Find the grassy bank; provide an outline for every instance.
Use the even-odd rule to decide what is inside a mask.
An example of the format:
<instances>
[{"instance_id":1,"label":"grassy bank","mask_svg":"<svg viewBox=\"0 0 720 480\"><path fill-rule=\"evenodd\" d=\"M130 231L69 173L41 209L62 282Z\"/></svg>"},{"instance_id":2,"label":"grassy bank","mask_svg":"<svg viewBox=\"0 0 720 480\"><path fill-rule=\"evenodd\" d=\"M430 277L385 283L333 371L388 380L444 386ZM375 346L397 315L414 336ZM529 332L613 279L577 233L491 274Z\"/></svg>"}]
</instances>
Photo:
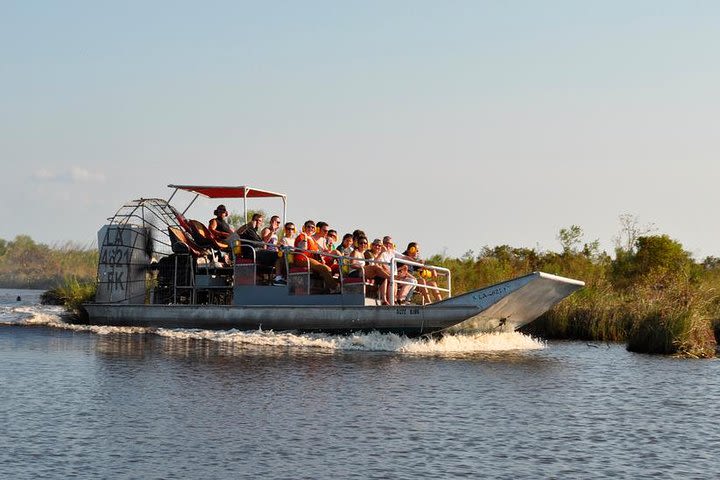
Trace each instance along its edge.
<instances>
[{"instance_id":1,"label":"grassy bank","mask_svg":"<svg viewBox=\"0 0 720 480\"><path fill-rule=\"evenodd\" d=\"M66 283L66 279L73 278L81 282L90 282L94 280L97 270L98 253L97 249L81 246L71 243L52 246L36 243L29 236L19 235L12 241L6 241L0 238L0 286L4 288L18 288L49 289Z\"/></svg>"},{"instance_id":2,"label":"grassy bank","mask_svg":"<svg viewBox=\"0 0 720 480\"><path fill-rule=\"evenodd\" d=\"M537 270L583 280L587 286L560 303L547 313L524 328L523 332L549 339L574 339L626 343L630 351L704 358L715 356L720 329L720 260L710 257L699 263L695 262L681 244L665 235L638 236L629 248L618 248L614 259L597 250L597 244L565 245L561 253L536 251L505 246L484 249L477 255L470 252L459 260L437 256L430 261L443 265L453 272L453 289L456 294Z\"/></svg>"},{"instance_id":3,"label":"grassy bank","mask_svg":"<svg viewBox=\"0 0 720 480\"><path fill-rule=\"evenodd\" d=\"M41 297L42 303L64 305L72 315L80 319L81 313L80 304L95 297L95 279L97 270L98 254L96 249L69 243L53 246L37 243L27 236L21 235L10 241L0 239L0 286L4 288L23 288L48 290Z\"/></svg>"},{"instance_id":4,"label":"grassy bank","mask_svg":"<svg viewBox=\"0 0 720 480\"><path fill-rule=\"evenodd\" d=\"M559 304L539 319L524 328L524 332L545 338L562 339L576 339L627 343L628 350L644 353L666 354L702 358L715 356L718 336L720 329L716 289L694 284L686 279L675 279L670 283L644 284L619 292L609 289L597 290L590 284L580 295L576 294Z\"/></svg>"}]
</instances>

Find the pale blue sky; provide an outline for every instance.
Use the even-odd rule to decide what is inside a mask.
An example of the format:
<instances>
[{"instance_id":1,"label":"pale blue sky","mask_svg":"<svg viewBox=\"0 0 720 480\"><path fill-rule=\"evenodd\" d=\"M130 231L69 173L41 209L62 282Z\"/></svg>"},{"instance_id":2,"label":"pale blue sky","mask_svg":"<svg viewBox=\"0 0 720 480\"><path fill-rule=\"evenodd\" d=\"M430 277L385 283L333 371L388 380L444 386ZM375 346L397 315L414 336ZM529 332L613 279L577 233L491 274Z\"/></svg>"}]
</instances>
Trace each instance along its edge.
<instances>
[{"instance_id":1,"label":"pale blue sky","mask_svg":"<svg viewBox=\"0 0 720 480\"><path fill-rule=\"evenodd\" d=\"M44 243L93 242L98 228L124 201L144 196L169 196L168 183L251 185L288 193L290 220L323 219L343 233L360 226L372 237L392 234L400 246L417 239L426 254L462 255L466 250L502 244L558 250L557 230L575 224L611 251L620 213L630 213L682 242L697 258L720 254L720 226L714 219L719 199L719 165L720 3L682 1L310 2L0 2L0 165L2 173L0 238L11 239L23 232ZM190 211L192 216L207 221L215 203L207 201Z\"/></svg>"}]
</instances>

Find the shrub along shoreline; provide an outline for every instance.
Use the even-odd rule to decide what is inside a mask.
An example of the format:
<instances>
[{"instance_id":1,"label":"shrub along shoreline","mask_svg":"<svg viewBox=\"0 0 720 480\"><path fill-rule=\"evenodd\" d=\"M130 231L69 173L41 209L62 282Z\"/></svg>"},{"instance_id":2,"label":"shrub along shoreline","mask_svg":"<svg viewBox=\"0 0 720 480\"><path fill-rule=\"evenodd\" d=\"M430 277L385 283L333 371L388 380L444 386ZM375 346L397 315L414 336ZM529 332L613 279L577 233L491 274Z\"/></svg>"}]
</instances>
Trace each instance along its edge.
<instances>
[{"instance_id":1,"label":"shrub along shoreline","mask_svg":"<svg viewBox=\"0 0 720 480\"><path fill-rule=\"evenodd\" d=\"M26 235L19 235L12 241L0 240L0 287L5 288L40 289L47 290L41 297L41 301L46 304L64 305L72 317L77 317L80 313L80 304L93 298L96 287L96 277L98 258L97 248L85 247L71 243L52 246L37 243Z\"/></svg>"},{"instance_id":2,"label":"shrub along shoreline","mask_svg":"<svg viewBox=\"0 0 720 480\"><path fill-rule=\"evenodd\" d=\"M452 272L454 295L473 289L477 285L486 285L536 270L586 281L586 287L561 302L548 312L520 331L547 339L568 339L626 343L629 351L699 358L715 357L717 349L717 339L720 335L720 259L708 257L701 263L695 262L679 243L666 235L637 236L628 248L618 248L614 259L597 249L597 242L580 246L581 230L573 225L574 235L567 239L568 230L561 230L559 237L563 246L562 253L538 252L532 249L516 248L505 245L493 248L486 247L477 255L469 252L459 260L435 256L428 261L449 268Z\"/></svg>"},{"instance_id":3,"label":"shrub along shoreline","mask_svg":"<svg viewBox=\"0 0 720 480\"><path fill-rule=\"evenodd\" d=\"M478 254L469 251L459 259L436 255L427 259L428 263L446 267L452 272L453 294L458 294L539 270L585 281L587 286L561 302L541 317L521 330L525 333L547 339L567 339L626 343L630 351L700 358L715 357L720 333L720 259L711 256L697 263L680 243L666 235L639 235L637 231L626 229L624 246L617 246L614 259L598 249L598 241L582 244L582 230L576 226L560 230L561 253L508 246L483 247ZM26 236L20 236L10 243L0 239L0 286L14 288L48 288L43 300L63 303L74 316L79 314L79 304L94 297L98 252L94 249L75 246L70 244L54 247L37 244Z\"/></svg>"}]
</instances>

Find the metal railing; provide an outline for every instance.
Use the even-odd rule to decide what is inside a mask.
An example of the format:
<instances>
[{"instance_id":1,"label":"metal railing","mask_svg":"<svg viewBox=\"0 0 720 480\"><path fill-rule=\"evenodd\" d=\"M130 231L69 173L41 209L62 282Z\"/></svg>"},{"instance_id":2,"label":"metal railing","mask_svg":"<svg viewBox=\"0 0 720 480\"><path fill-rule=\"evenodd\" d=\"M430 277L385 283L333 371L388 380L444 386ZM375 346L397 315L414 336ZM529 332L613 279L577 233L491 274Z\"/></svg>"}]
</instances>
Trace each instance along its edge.
<instances>
[{"instance_id":1,"label":"metal railing","mask_svg":"<svg viewBox=\"0 0 720 480\"><path fill-rule=\"evenodd\" d=\"M356 263L386 265L391 273L389 279L391 292L395 292L397 285L405 285L419 289L423 289L440 292L440 294L447 294L447 298L451 298L451 273L449 269L412 260L395 255L389 262L376 259L360 258L349 256L339 255L324 251L312 250L253 241L242 239L241 243L244 248L250 247L253 252L253 257L256 257L255 249L275 248L284 258L286 273L289 280L292 265L290 258L297 254L307 254L305 258L314 258L326 265L322 260L323 257L334 259L338 264L338 276L342 292L348 272L344 268ZM434 272L433 278L445 280L447 287L442 287L437 281L435 286L419 280L409 281L397 279L398 264ZM355 270L360 270L360 277L365 285L366 282L364 268L354 267ZM308 276L312 273L309 260L306 260L305 271ZM395 305L395 295L391 295L391 298L387 299L390 305ZM236 258L231 245L233 265ZM308 286L307 294L311 293Z\"/></svg>"}]
</instances>

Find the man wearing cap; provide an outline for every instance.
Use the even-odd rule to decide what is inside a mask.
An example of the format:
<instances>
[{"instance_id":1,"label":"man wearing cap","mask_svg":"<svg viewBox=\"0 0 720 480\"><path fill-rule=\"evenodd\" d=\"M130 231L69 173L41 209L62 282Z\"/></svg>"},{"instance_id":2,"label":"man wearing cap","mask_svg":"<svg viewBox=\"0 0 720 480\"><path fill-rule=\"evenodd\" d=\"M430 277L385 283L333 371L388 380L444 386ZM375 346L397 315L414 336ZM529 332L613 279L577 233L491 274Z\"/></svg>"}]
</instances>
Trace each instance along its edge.
<instances>
[{"instance_id":1,"label":"man wearing cap","mask_svg":"<svg viewBox=\"0 0 720 480\"><path fill-rule=\"evenodd\" d=\"M223 205L218 205L218 206L213 213L216 216L209 221L209 229L215 239L222 240L226 239L234 231L225 219L228 215L227 208Z\"/></svg>"}]
</instances>

